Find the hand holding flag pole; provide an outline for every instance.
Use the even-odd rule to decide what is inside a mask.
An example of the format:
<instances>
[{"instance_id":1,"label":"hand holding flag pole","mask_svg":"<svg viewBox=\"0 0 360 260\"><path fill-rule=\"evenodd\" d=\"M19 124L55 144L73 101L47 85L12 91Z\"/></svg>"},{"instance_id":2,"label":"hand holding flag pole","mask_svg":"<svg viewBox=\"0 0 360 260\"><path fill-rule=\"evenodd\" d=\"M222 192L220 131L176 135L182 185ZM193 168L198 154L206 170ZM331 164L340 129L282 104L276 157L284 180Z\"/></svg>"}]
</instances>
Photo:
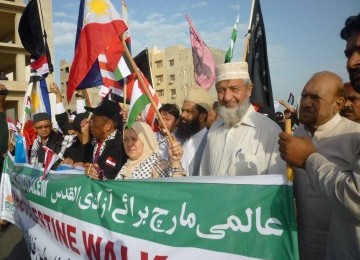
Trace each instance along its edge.
<instances>
[{"instance_id":1,"label":"hand holding flag pole","mask_svg":"<svg viewBox=\"0 0 360 260\"><path fill-rule=\"evenodd\" d=\"M294 179L294 171L292 167L289 163L286 163L286 172L287 178L289 181L293 181ZM291 119L285 119L285 132L291 135L292 134L291 125Z\"/></svg>"},{"instance_id":2,"label":"hand holding flag pole","mask_svg":"<svg viewBox=\"0 0 360 260\"><path fill-rule=\"evenodd\" d=\"M132 68L136 75L140 83L140 84L149 100L155 111L157 115L159 120L163 127L165 132L169 139L170 143L172 143L173 137L170 132L168 128L167 128L163 119L151 94L144 81L142 74L140 73L138 68L135 62L132 57L123 37L123 35L120 35L119 37L122 44L124 48L124 52L128 59ZM126 98L125 94L124 96L124 100Z\"/></svg>"}]
</instances>

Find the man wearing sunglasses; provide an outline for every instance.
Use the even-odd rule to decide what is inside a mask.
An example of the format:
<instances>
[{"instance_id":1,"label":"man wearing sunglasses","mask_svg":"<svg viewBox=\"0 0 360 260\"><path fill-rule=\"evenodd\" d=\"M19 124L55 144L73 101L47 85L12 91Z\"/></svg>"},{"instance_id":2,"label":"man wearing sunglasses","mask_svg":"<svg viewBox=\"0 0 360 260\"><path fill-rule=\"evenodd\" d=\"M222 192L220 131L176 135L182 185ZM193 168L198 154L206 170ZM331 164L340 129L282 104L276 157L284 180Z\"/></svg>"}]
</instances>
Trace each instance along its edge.
<instances>
[{"instance_id":1,"label":"man wearing sunglasses","mask_svg":"<svg viewBox=\"0 0 360 260\"><path fill-rule=\"evenodd\" d=\"M33 115L33 120L34 129L37 135L37 136L31 148L30 153L30 164L40 166L42 167L44 163L45 155L44 149L42 149L42 146L46 146L58 154L62 147L63 135L56 133L52 130L52 125L50 116L46 113L39 113Z\"/></svg>"}]
</instances>

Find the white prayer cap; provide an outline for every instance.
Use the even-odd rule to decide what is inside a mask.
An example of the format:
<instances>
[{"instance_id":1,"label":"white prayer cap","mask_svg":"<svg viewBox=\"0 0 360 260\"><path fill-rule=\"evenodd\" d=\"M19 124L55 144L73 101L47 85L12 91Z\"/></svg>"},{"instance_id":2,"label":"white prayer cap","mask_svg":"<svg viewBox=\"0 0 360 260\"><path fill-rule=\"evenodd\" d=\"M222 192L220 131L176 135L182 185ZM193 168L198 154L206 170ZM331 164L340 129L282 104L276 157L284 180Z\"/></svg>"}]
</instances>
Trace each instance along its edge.
<instances>
[{"instance_id":1,"label":"white prayer cap","mask_svg":"<svg viewBox=\"0 0 360 260\"><path fill-rule=\"evenodd\" d=\"M226 63L217 65L215 70L216 76L216 83L217 83L224 80L239 79L250 79L248 71L248 66L247 62L233 62L231 63Z\"/></svg>"},{"instance_id":2,"label":"white prayer cap","mask_svg":"<svg viewBox=\"0 0 360 260\"><path fill-rule=\"evenodd\" d=\"M210 111L213 103L212 99L210 97L209 93L204 89L200 87L196 86L195 86L191 88L184 101L192 102L204 108L208 112Z\"/></svg>"}]
</instances>

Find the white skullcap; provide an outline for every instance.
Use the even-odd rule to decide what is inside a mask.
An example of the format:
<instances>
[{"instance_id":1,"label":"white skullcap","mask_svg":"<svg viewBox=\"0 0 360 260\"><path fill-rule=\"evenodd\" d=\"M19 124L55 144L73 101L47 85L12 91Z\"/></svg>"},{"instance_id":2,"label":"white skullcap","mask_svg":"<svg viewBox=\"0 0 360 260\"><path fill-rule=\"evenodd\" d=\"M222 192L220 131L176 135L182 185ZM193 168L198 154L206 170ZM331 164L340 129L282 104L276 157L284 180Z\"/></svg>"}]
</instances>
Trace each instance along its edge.
<instances>
[{"instance_id":1,"label":"white skullcap","mask_svg":"<svg viewBox=\"0 0 360 260\"><path fill-rule=\"evenodd\" d=\"M196 86L191 88L184 101L192 102L204 108L208 112L211 110L213 102L209 95L207 91L200 87L199 87Z\"/></svg>"},{"instance_id":2,"label":"white skullcap","mask_svg":"<svg viewBox=\"0 0 360 260\"><path fill-rule=\"evenodd\" d=\"M235 62L231 63L226 63L217 65L215 70L216 76L216 83L224 80L239 79L250 79L248 71L248 66L247 62Z\"/></svg>"}]
</instances>

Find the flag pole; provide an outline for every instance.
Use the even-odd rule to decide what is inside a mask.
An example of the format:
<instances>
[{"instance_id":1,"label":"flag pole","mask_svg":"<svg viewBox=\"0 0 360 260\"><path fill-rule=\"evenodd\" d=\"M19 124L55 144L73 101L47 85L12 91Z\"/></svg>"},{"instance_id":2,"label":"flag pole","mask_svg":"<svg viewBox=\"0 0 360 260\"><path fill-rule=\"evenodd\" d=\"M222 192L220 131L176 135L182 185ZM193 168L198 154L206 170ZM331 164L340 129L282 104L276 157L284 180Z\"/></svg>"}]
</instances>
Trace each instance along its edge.
<instances>
[{"instance_id":1,"label":"flag pole","mask_svg":"<svg viewBox=\"0 0 360 260\"><path fill-rule=\"evenodd\" d=\"M158 109L156 104L153 98L144 81L142 74L140 73L138 68L129 51L125 42L125 39L121 36L119 37L124 49L125 55L126 55L138 79L144 91L155 111L161 124L163 127L165 132L168 137L170 142L172 142L172 137L170 132L166 126L164 121L159 110Z\"/></svg>"},{"instance_id":2,"label":"flag pole","mask_svg":"<svg viewBox=\"0 0 360 260\"><path fill-rule=\"evenodd\" d=\"M246 33L245 43L243 59L243 61L246 61L247 56L248 52L250 37L251 23L254 9L255 1L256 0L253 0L252 3L252 7L250 15L248 30L247 35Z\"/></svg>"},{"instance_id":3,"label":"flag pole","mask_svg":"<svg viewBox=\"0 0 360 260\"><path fill-rule=\"evenodd\" d=\"M124 83L123 100L123 111L126 111L126 116L128 112L128 111L126 103L127 95L127 79L124 79ZM125 131L125 127L127 120L127 118L125 117L123 117L123 132Z\"/></svg>"},{"instance_id":4,"label":"flag pole","mask_svg":"<svg viewBox=\"0 0 360 260\"><path fill-rule=\"evenodd\" d=\"M286 163L286 172L287 178L289 181L293 181L294 179L294 171L292 167L289 163ZM285 132L291 135L292 135L291 124L291 120L292 119L289 118L285 119Z\"/></svg>"}]
</instances>

